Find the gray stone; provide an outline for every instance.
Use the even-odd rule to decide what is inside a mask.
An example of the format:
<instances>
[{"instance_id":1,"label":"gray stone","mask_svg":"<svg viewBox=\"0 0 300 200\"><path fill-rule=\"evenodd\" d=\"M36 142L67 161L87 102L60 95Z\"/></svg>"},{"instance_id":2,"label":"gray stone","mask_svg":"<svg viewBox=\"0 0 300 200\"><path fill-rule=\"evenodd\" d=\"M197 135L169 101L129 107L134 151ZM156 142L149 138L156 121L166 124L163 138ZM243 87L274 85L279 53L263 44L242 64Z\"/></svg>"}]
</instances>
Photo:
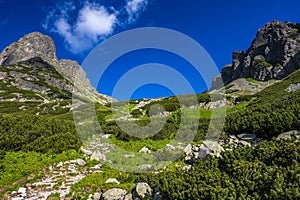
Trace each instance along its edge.
<instances>
[{"instance_id":1,"label":"gray stone","mask_svg":"<svg viewBox=\"0 0 300 200\"><path fill-rule=\"evenodd\" d=\"M166 144L166 148L169 150L173 151L176 150L176 147L170 144Z\"/></svg>"},{"instance_id":2,"label":"gray stone","mask_svg":"<svg viewBox=\"0 0 300 200\"><path fill-rule=\"evenodd\" d=\"M133 200L133 195L131 194L127 194L124 198L124 200Z\"/></svg>"},{"instance_id":3,"label":"gray stone","mask_svg":"<svg viewBox=\"0 0 300 200\"><path fill-rule=\"evenodd\" d=\"M256 139L256 134L252 134L244 133L245 134L241 134L237 135L238 138L245 141L252 141Z\"/></svg>"},{"instance_id":4,"label":"gray stone","mask_svg":"<svg viewBox=\"0 0 300 200\"><path fill-rule=\"evenodd\" d=\"M285 89L285 91L289 92L293 92L299 89L300 87L300 83L296 83L298 84L290 84L288 88Z\"/></svg>"},{"instance_id":5,"label":"gray stone","mask_svg":"<svg viewBox=\"0 0 300 200\"><path fill-rule=\"evenodd\" d=\"M87 199L89 200L93 200L93 194L89 194Z\"/></svg>"},{"instance_id":6,"label":"gray stone","mask_svg":"<svg viewBox=\"0 0 300 200\"><path fill-rule=\"evenodd\" d=\"M122 189L116 188L112 188L114 189L110 189L106 191L103 195L103 199L106 200L123 200L127 192L127 191Z\"/></svg>"},{"instance_id":7,"label":"gray stone","mask_svg":"<svg viewBox=\"0 0 300 200\"><path fill-rule=\"evenodd\" d=\"M93 160L101 161L105 161L106 159L106 155L102 154L99 150L97 150L93 152L90 159Z\"/></svg>"},{"instance_id":8,"label":"gray stone","mask_svg":"<svg viewBox=\"0 0 300 200\"><path fill-rule=\"evenodd\" d=\"M28 188L22 187L21 186L18 190L19 195L20 194L22 194L26 193L27 189Z\"/></svg>"},{"instance_id":9,"label":"gray stone","mask_svg":"<svg viewBox=\"0 0 300 200\"><path fill-rule=\"evenodd\" d=\"M22 197L13 197L12 200L24 200L24 198Z\"/></svg>"},{"instance_id":10,"label":"gray stone","mask_svg":"<svg viewBox=\"0 0 300 200\"><path fill-rule=\"evenodd\" d=\"M276 138L279 139L287 139L285 140L289 139L292 139L293 134L297 139L300 139L300 131L296 130L291 130L293 131L289 131L281 134Z\"/></svg>"},{"instance_id":11,"label":"gray stone","mask_svg":"<svg viewBox=\"0 0 300 200\"><path fill-rule=\"evenodd\" d=\"M83 166L87 165L86 164L86 162L82 159L77 159L76 161L78 165Z\"/></svg>"},{"instance_id":12,"label":"gray stone","mask_svg":"<svg viewBox=\"0 0 300 200\"><path fill-rule=\"evenodd\" d=\"M102 193L94 193L93 198L93 200L100 200L102 195Z\"/></svg>"},{"instance_id":13,"label":"gray stone","mask_svg":"<svg viewBox=\"0 0 300 200\"><path fill-rule=\"evenodd\" d=\"M251 147L251 144L250 143L246 141L241 140L237 142L237 145L243 147Z\"/></svg>"},{"instance_id":14,"label":"gray stone","mask_svg":"<svg viewBox=\"0 0 300 200\"><path fill-rule=\"evenodd\" d=\"M150 164L142 164L144 165L140 165L139 164L138 169L143 170L147 170L152 168L152 165Z\"/></svg>"},{"instance_id":15,"label":"gray stone","mask_svg":"<svg viewBox=\"0 0 300 200\"><path fill-rule=\"evenodd\" d=\"M247 78L249 77L259 81L267 81L273 79L280 80L292 73L300 68L300 28L299 24L295 24L288 22L283 23L278 21L274 21L267 24L257 32L256 36L247 52L239 51L232 52L232 64L224 67L221 74L214 78L210 91L219 89L223 87L222 80L223 80L225 86L234 80L241 78Z\"/></svg>"},{"instance_id":16,"label":"gray stone","mask_svg":"<svg viewBox=\"0 0 300 200\"><path fill-rule=\"evenodd\" d=\"M163 197L160 193L156 193L153 198L153 200L162 200L163 198Z\"/></svg>"},{"instance_id":17,"label":"gray stone","mask_svg":"<svg viewBox=\"0 0 300 200\"><path fill-rule=\"evenodd\" d=\"M148 198L152 196L152 191L151 187L146 183L144 182L142 183L138 183L135 190L138 197L143 198Z\"/></svg>"},{"instance_id":18,"label":"gray stone","mask_svg":"<svg viewBox=\"0 0 300 200\"><path fill-rule=\"evenodd\" d=\"M33 32L23 37L16 42L6 47L0 55L0 65L4 65L15 64L19 62L28 60L37 57L39 57L48 63L54 66L57 66L56 48L55 47L53 40L48 36L42 34L38 32Z\"/></svg>"},{"instance_id":19,"label":"gray stone","mask_svg":"<svg viewBox=\"0 0 300 200\"><path fill-rule=\"evenodd\" d=\"M184 152L187 154L191 153L192 149L192 145L190 144L189 144L184 148Z\"/></svg>"},{"instance_id":20,"label":"gray stone","mask_svg":"<svg viewBox=\"0 0 300 200\"><path fill-rule=\"evenodd\" d=\"M107 179L105 183L115 183L119 185L121 183L115 178L110 178L108 179Z\"/></svg>"},{"instance_id":21,"label":"gray stone","mask_svg":"<svg viewBox=\"0 0 300 200\"><path fill-rule=\"evenodd\" d=\"M151 153L151 150L144 146L139 152L140 153L148 153L146 154Z\"/></svg>"},{"instance_id":22,"label":"gray stone","mask_svg":"<svg viewBox=\"0 0 300 200\"><path fill-rule=\"evenodd\" d=\"M200 149L202 150L202 149L206 150L208 149L207 153L214 156L219 157L222 151L223 153L224 149L218 142L208 140L204 140L202 144L201 145ZM203 155L201 155L201 157L202 158L204 158Z\"/></svg>"},{"instance_id":23,"label":"gray stone","mask_svg":"<svg viewBox=\"0 0 300 200\"><path fill-rule=\"evenodd\" d=\"M15 80L9 82L13 82L18 87L25 90L31 90L35 92L45 93L55 87L62 89L81 97L87 98L93 101L96 101L103 104L114 101L115 99L98 93L95 88L91 85L84 71L77 62L69 60L58 60L56 56L56 49L53 40L48 36L37 32L33 32L23 37L14 43L5 48L0 55L0 66L4 66L10 69L10 74ZM39 70L38 75L32 76L29 74L22 74L22 77L14 70L19 69L23 69L24 66L31 69L44 68L50 70L50 73ZM45 85L35 84L34 81L40 81L42 80L51 87ZM3 82L7 74L1 73L0 78ZM59 94L54 93L54 98L60 97ZM21 65L23 66L15 66L16 64Z\"/></svg>"}]
</instances>

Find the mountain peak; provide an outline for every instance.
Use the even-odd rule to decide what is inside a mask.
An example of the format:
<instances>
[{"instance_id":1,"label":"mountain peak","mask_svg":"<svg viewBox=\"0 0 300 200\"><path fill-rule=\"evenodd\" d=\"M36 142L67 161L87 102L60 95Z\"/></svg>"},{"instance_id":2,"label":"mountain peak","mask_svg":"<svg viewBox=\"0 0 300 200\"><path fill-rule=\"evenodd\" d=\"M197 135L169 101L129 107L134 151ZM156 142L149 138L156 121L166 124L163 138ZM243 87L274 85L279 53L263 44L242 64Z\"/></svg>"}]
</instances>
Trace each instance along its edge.
<instances>
[{"instance_id":1,"label":"mountain peak","mask_svg":"<svg viewBox=\"0 0 300 200\"><path fill-rule=\"evenodd\" d=\"M240 78L252 78L259 81L267 81L273 79L280 80L292 73L300 68L300 24L288 22L273 21L266 24L263 28L259 29L250 47L246 52L242 51L235 51L232 55L232 64L223 68L221 75L214 79L212 85L211 90L220 89L221 77L225 85L229 84L229 83Z\"/></svg>"},{"instance_id":2,"label":"mountain peak","mask_svg":"<svg viewBox=\"0 0 300 200\"><path fill-rule=\"evenodd\" d=\"M2 53L0 55L0 65L4 65L15 64L19 62L25 61L36 57L39 57L46 62L54 66L57 66L56 49L53 40L48 36L38 32L34 32L26 35L18 40L17 42L13 43L4 49Z\"/></svg>"},{"instance_id":3,"label":"mountain peak","mask_svg":"<svg viewBox=\"0 0 300 200\"><path fill-rule=\"evenodd\" d=\"M13 77L11 81L16 82L19 88L29 90L35 90L32 88L38 88L45 91L54 88L62 89L68 93L72 93L81 98L81 97L104 104L108 102L115 101L114 99L108 96L98 93L95 88L91 85L84 71L76 61L68 60L58 60L56 56L56 49L53 40L48 36L38 32L34 32L26 35L18 40L17 42L13 43L4 49L0 55L0 68L8 68ZM42 85L48 87L40 87L30 81L24 82L21 77L31 77L32 80L42 81ZM27 70L29 74L21 73L20 75L20 69ZM42 71L45 69L51 69L52 72L46 73ZM32 72L39 69L39 73ZM23 86L27 84L27 88ZM10 66L16 64L16 66ZM43 82L44 79L47 82Z\"/></svg>"}]
</instances>

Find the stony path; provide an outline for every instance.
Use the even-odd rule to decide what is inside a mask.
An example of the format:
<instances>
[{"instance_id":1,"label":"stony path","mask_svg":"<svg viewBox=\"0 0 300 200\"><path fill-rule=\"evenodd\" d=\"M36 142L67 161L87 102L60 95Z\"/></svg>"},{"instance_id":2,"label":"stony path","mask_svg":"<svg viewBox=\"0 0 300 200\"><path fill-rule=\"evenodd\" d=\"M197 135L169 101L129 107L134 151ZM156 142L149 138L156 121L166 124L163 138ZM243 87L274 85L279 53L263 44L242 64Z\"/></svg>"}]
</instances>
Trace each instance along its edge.
<instances>
[{"instance_id":1,"label":"stony path","mask_svg":"<svg viewBox=\"0 0 300 200\"><path fill-rule=\"evenodd\" d=\"M54 166L52 165L48 167L45 171L45 175L42 179L35 182L19 188L18 191L14 191L8 196L4 199L17 200L46 200L50 196L54 194L59 194L60 199L65 199L66 195L70 193L70 189L72 185L78 182L89 174L91 173L95 173L100 171L101 165L98 165L88 170L85 161L81 159L76 159L78 160L74 160L63 162L61 162Z\"/></svg>"}]
</instances>

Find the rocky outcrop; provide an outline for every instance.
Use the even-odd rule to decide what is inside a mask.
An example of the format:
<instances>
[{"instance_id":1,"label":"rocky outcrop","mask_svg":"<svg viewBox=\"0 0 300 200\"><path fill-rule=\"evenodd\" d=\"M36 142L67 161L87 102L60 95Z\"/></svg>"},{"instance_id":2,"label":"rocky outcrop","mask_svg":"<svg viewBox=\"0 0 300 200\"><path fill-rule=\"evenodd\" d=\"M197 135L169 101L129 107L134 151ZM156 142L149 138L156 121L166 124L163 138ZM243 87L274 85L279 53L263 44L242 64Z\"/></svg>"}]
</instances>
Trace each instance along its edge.
<instances>
[{"instance_id":1,"label":"rocky outcrop","mask_svg":"<svg viewBox=\"0 0 300 200\"><path fill-rule=\"evenodd\" d=\"M89 174L98 173L101 171L95 168L88 168L85 161L81 159L75 159L77 160L72 160L61 162L51 165L44 170L43 173L44 174L42 178L37 180L33 179L33 182L28 182L25 186L21 187L16 191L12 191L5 199L25 200L32 199L52 199L51 196L53 194L59 194L59 199L67 199L67 195L70 193L72 185L77 183Z\"/></svg>"},{"instance_id":2,"label":"rocky outcrop","mask_svg":"<svg viewBox=\"0 0 300 200\"><path fill-rule=\"evenodd\" d=\"M232 55L232 64L225 66L219 76L215 77L210 90L220 89L222 80L225 86L234 80L241 78L252 78L259 81L267 81L273 79L280 80L287 76L296 70L300 68L300 24L295 24L288 22L283 23L278 21L274 21L269 23L263 28L258 31L256 36L250 47L246 52L242 51L235 51Z\"/></svg>"},{"instance_id":3,"label":"rocky outcrop","mask_svg":"<svg viewBox=\"0 0 300 200\"><path fill-rule=\"evenodd\" d=\"M134 196L137 197L142 198L140 199L149 198L152 196L152 190L150 186L146 183L142 182L144 183L138 183L136 187Z\"/></svg>"},{"instance_id":4,"label":"rocky outcrop","mask_svg":"<svg viewBox=\"0 0 300 200\"><path fill-rule=\"evenodd\" d=\"M99 103L106 104L104 103L115 101L114 99L108 96L101 94L99 94L91 84L87 77L85 72L82 68L76 61L68 60L62 59L64 60L60 60L57 68L58 72L64 76L67 80L74 84L75 87L73 91L76 95L78 95L82 97L87 97L91 100L101 102Z\"/></svg>"},{"instance_id":5,"label":"rocky outcrop","mask_svg":"<svg viewBox=\"0 0 300 200\"><path fill-rule=\"evenodd\" d=\"M102 198L100 199L107 200L122 200L124 199L127 192L127 191L122 189L116 188L112 188L114 189L110 189L108 190L104 193Z\"/></svg>"},{"instance_id":6,"label":"rocky outcrop","mask_svg":"<svg viewBox=\"0 0 300 200\"><path fill-rule=\"evenodd\" d=\"M189 145L184 149L185 155L185 159L184 157L185 162L192 164L195 161L199 159L206 159L210 156L220 157L222 152L225 150L223 148L218 142L214 141L206 140L201 144Z\"/></svg>"},{"instance_id":7,"label":"rocky outcrop","mask_svg":"<svg viewBox=\"0 0 300 200\"><path fill-rule=\"evenodd\" d=\"M45 35L38 32L33 32L23 37L16 42L6 47L0 55L0 65L6 65L15 64L19 62L28 60L32 58L39 57L43 60L52 65L53 66L57 66L58 62L57 63L56 50L53 40L50 37Z\"/></svg>"},{"instance_id":8,"label":"rocky outcrop","mask_svg":"<svg viewBox=\"0 0 300 200\"><path fill-rule=\"evenodd\" d=\"M77 96L104 104L115 100L110 97L98 93L91 85L84 71L76 61L66 60L58 60L56 56L56 49L53 41L50 37L38 32L33 32L23 37L16 42L6 47L0 55L0 68L9 68L10 71L14 71L19 70L22 65L32 69L30 73L27 69L27 76L30 76L32 71L40 71L41 74L43 69L49 70L50 75L42 80L51 87L53 86L67 91L76 95ZM33 77L31 81L25 80L15 77L19 81L21 85L26 86L26 90L32 90L38 92L44 92L48 90L48 87L43 84L43 87L37 86ZM0 78L3 79L3 74L1 74ZM23 72L23 77L25 76Z\"/></svg>"},{"instance_id":9,"label":"rocky outcrop","mask_svg":"<svg viewBox=\"0 0 300 200\"><path fill-rule=\"evenodd\" d=\"M287 139L285 140L292 139L294 137L299 140L300 138L300 131L298 130L291 130L293 131L289 131L281 134L276 138L279 139Z\"/></svg>"}]
</instances>

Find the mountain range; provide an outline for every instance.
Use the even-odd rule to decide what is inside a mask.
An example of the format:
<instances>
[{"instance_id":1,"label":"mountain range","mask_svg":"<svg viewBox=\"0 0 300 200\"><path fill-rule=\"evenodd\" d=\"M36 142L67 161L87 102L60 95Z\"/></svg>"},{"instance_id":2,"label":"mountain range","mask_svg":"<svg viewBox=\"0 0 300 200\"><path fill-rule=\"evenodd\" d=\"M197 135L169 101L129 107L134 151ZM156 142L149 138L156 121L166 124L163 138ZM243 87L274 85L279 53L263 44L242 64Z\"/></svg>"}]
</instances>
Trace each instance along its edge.
<instances>
[{"instance_id":1,"label":"mountain range","mask_svg":"<svg viewBox=\"0 0 300 200\"><path fill-rule=\"evenodd\" d=\"M152 99L131 100L120 102L106 95L100 94L93 88L84 71L75 60L57 60L55 45L51 38L41 33L33 32L21 38L4 49L0 55L0 198L16 200L35 199L142 200L184 199L300 199L299 185L300 159L300 24L288 22L273 21L259 29L252 43L245 53L241 50L233 52L231 64L225 66L220 74L213 79L210 90L196 95L186 95ZM94 134L93 120L84 115L75 126L73 112L89 112L84 102L91 102L101 129L101 134ZM186 137L194 134L193 140L188 144L174 140L179 133ZM142 130L135 127L138 125L146 129L146 134L154 130L159 130L147 138L139 138ZM116 147L122 148L127 154L114 154ZM81 128L87 133L84 137L77 132ZM81 104L72 102L74 96ZM197 97L197 103L192 103L193 97ZM182 126L183 121L188 122L189 126ZM208 133L218 137L207 137ZM218 124L224 125L219 131ZM223 115L226 111L225 120Z\"/></svg>"}]
</instances>

